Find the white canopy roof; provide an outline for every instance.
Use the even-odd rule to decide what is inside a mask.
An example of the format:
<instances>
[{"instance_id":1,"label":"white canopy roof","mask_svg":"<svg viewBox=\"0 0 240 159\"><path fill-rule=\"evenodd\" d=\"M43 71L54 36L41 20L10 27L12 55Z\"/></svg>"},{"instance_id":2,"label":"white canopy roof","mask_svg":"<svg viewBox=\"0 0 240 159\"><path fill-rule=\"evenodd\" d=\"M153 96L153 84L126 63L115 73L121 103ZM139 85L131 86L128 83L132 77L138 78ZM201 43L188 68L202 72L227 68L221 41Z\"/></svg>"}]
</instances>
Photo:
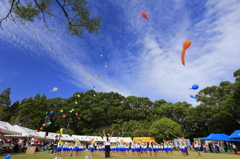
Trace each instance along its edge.
<instances>
[{"instance_id":1,"label":"white canopy roof","mask_svg":"<svg viewBox=\"0 0 240 159\"><path fill-rule=\"evenodd\" d=\"M15 130L22 133L22 137L32 137L33 136L40 139L44 139L44 136L40 134L34 130L24 127L16 125L12 126L16 129Z\"/></svg>"},{"instance_id":2,"label":"white canopy roof","mask_svg":"<svg viewBox=\"0 0 240 159\"><path fill-rule=\"evenodd\" d=\"M46 139L54 140L57 135L60 136L60 134L58 133L48 132L48 136L46 136ZM67 134L62 134L62 137L60 139L63 141L74 141L74 139L70 136ZM46 135L46 132L41 131L39 132L38 133L44 136Z\"/></svg>"},{"instance_id":3,"label":"white canopy roof","mask_svg":"<svg viewBox=\"0 0 240 159\"><path fill-rule=\"evenodd\" d=\"M115 142L119 141L120 143L120 141L127 142L132 142L132 141L131 137L111 137L110 142ZM106 141L106 137L103 137L103 140Z\"/></svg>"},{"instance_id":4,"label":"white canopy roof","mask_svg":"<svg viewBox=\"0 0 240 159\"><path fill-rule=\"evenodd\" d=\"M18 132L18 131L14 129L14 127L8 123L3 121L0 121L0 125L1 133L10 134L20 134L21 136L21 132Z\"/></svg>"},{"instance_id":5,"label":"white canopy roof","mask_svg":"<svg viewBox=\"0 0 240 159\"><path fill-rule=\"evenodd\" d=\"M102 137L100 136L88 136L76 135L72 135L72 137L74 140L87 141L92 141L90 140L99 141L103 141Z\"/></svg>"}]
</instances>

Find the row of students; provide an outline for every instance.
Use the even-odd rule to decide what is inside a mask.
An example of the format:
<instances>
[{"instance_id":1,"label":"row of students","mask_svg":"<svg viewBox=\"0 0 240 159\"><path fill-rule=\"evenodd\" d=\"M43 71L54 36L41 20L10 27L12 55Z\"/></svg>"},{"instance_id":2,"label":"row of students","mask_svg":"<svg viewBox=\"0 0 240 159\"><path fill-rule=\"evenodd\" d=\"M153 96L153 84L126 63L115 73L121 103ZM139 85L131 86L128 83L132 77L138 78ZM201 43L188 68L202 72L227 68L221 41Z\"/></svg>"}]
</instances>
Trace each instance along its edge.
<instances>
[{"instance_id":1,"label":"row of students","mask_svg":"<svg viewBox=\"0 0 240 159\"><path fill-rule=\"evenodd\" d=\"M107 137L105 143L104 141L104 145L97 145L96 150L102 152L100 151L105 152L105 158L109 158L110 156L110 152L118 154L123 157L126 157L127 151L130 155L129 151L132 151L132 155L136 156L141 157L141 155L147 155L148 157L148 151L150 154L150 156L154 156L157 157L159 153L166 154L167 156L172 155L173 155L173 144L169 142L164 140L164 142L159 144L155 143L157 142L147 143L143 142L140 140L136 142L127 143L122 140L116 140L118 141L114 144L110 144L110 141L114 131L113 131L110 137L104 133L104 137L105 135ZM85 145L81 144L78 140L74 142L63 142L59 140L56 151L58 156L65 155L70 153L71 155L78 156L82 151L86 150ZM186 151L185 146L186 148L186 143L187 142L183 141L179 143L180 152L181 151L183 156L186 156ZM95 141L91 140L89 145L90 157L93 157L93 153L95 148ZM198 145L198 141L195 144L196 151L197 151L199 156L201 157L200 150Z\"/></svg>"}]
</instances>

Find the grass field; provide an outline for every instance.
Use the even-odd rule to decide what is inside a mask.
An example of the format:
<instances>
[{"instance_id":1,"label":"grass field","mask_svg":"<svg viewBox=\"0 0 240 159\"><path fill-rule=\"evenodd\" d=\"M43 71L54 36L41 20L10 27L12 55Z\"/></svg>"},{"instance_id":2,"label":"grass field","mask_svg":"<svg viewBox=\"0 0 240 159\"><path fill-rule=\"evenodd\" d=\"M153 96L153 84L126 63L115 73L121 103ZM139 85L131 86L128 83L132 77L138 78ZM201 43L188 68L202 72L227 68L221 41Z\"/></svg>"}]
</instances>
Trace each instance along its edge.
<instances>
[{"instance_id":1,"label":"grass field","mask_svg":"<svg viewBox=\"0 0 240 159\"><path fill-rule=\"evenodd\" d=\"M37 152L34 154L25 154L27 153L12 154L12 155L11 159L53 159L57 156L55 155L51 155L50 153L44 152ZM200 158L205 159L240 159L240 155L237 155L231 152L226 153L224 152L219 154L213 153L201 153L202 157ZM189 152L189 156L185 157L182 156L180 151L173 151L174 155L173 156L169 156L168 159L185 159L183 158L191 159L195 159L199 158L197 152ZM89 156L88 158L91 159L90 156L90 152L86 151L77 156L78 157L72 157L69 155L65 155L60 157L60 158L65 159L71 159L76 158L81 159L85 159L85 156ZM105 158L104 154L99 152L94 152L94 154L93 158L97 159L101 159ZM111 157L109 158L116 159L120 159L125 158L115 154L111 154ZM162 159L167 159L166 155L164 154L159 154L157 157L157 158ZM140 158L135 156L130 155L127 155L126 159L135 159ZM156 157L145 156L141 156L141 159L145 159L154 158ZM0 154L0 159L4 159L7 154L2 154L1 156Z\"/></svg>"}]
</instances>

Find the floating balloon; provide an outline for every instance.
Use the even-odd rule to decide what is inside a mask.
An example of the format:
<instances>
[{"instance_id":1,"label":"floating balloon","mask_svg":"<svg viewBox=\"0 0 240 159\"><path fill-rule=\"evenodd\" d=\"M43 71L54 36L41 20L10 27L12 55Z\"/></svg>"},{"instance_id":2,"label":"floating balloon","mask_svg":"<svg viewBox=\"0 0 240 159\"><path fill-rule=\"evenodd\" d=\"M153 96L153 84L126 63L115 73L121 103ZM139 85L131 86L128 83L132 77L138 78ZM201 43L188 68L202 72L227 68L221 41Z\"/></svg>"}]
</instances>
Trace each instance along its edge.
<instances>
[{"instance_id":1,"label":"floating balloon","mask_svg":"<svg viewBox=\"0 0 240 159\"><path fill-rule=\"evenodd\" d=\"M93 88L96 88L96 86L93 86Z\"/></svg>"},{"instance_id":2,"label":"floating balloon","mask_svg":"<svg viewBox=\"0 0 240 159\"><path fill-rule=\"evenodd\" d=\"M43 137L46 138L46 136Z\"/></svg>"},{"instance_id":3,"label":"floating balloon","mask_svg":"<svg viewBox=\"0 0 240 159\"><path fill-rule=\"evenodd\" d=\"M42 123L42 126L46 126L45 122L43 125Z\"/></svg>"},{"instance_id":4,"label":"floating balloon","mask_svg":"<svg viewBox=\"0 0 240 159\"><path fill-rule=\"evenodd\" d=\"M13 156L9 154L3 159L9 159Z\"/></svg>"},{"instance_id":5,"label":"floating balloon","mask_svg":"<svg viewBox=\"0 0 240 159\"><path fill-rule=\"evenodd\" d=\"M95 97L96 95L97 94L92 95Z\"/></svg>"},{"instance_id":6,"label":"floating balloon","mask_svg":"<svg viewBox=\"0 0 240 159\"><path fill-rule=\"evenodd\" d=\"M194 84L191 89L196 90L200 87L196 84Z\"/></svg>"},{"instance_id":7,"label":"floating balloon","mask_svg":"<svg viewBox=\"0 0 240 159\"><path fill-rule=\"evenodd\" d=\"M82 96L78 95L76 96L80 97Z\"/></svg>"},{"instance_id":8,"label":"floating balloon","mask_svg":"<svg viewBox=\"0 0 240 159\"><path fill-rule=\"evenodd\" d=\"M199 99L198 98L191 94L190 97L195 99Z\"/></svg>"},{"instance_id":9,"label":"floating balloon","mask_svg":"<svg viewBox=\"0 0 240 159\"><path fill-rule=\"evenodd\" d=\"M75 109L72 109L73 112Z\"/></svg>"},{"instance_id":10,"label":"floating balloon","mask_svg":"<svg viewBox=\"0 0 240 159\"><path fill-rule=\"evenodd\" d=\"M43 130L42 126L41 128L40 126L40 130Z\"/></svg>"},{"instance_id":11,"label":"floating balloon","mask_svg":"<svg viewBox=\"0 0 240 159\"><path fill-rule=\"evenodd\" d=\"M78 116L78 113L76 113L76 116Z\"/></svg>"},{"instance_id":12,"label":"floating balloon","mask_svg":"<svg viewBox=\"0 0 240 159\"><path fill-rule=\"evenodd\" d=\"M98 77L98 75L95 75L95 77Z\"/></svg>"},{"instance_id":13,"label":"floating balloon","mask_svg":"<svg viewBox=\"0 0 240 159\"><path fill-rule=\"evenodd\" d=\"M37 121L40 122L40 120Z\"/></svg>"},{"instance_id":14,"label":"floating balloon","mask_svg":"<svg viewBox=\"0 0 240 159\"><path fill-rule=\"evenodd\" d=\"M55 112L51 111L50 112L49 114L53 114Z\"/></svg>"},{"instance_id":15,"label":"floating balloon","mask_svg":"<svg viewBox=\"0 0 240 159\"><path fill-rule=\"evenodd\" d=\"M23 124L21 123L17 124L20 126Z\"/></svg>"},{"instance_id":16,"label":"floating balloon","mask_svg":"<svg viewBox=\"0 0 240 159\"><path fill-rule=\"evenodd\" d=\"M94 91L97 91L99 89L94 89Z\"/></svg>"},{"instance_id":17,"label":"floating balloon","mask_svg":"<svg viewBox=\"0 0 240 159\"><path fill-rule=\"evenodd\" d=\"M63 110L60 110L60 112L63 112Z\"/></svg>"},{"instance_id":18,"label":"floating balloon","mask_svg":"<svg viewBox=\"0 0 240 159\"><path fill-rule=\"evenodd\" d=\"M54 92L59 90L57 89L59 88L55 87L50 91L48 92Z\"/></svg>"},{"instance_id":19,"label":"floating balloon","mask_svg":"<svg viewBox=\"0 0 240 159\"><path fill-rule=\"evenodd\" d=\"M86 79L89 81L92 79L88 78Z\"/></svg>"},{"instance_id":20,"label":"floating balloon","mask_svg":"<svg viewBox=\"0 0 240 159\"><path fill-rule=\"evenodd\" d=\"M103 55L100 55L100 57L103 57Z\"/></svg>"},{"instance_id":21,"label":"floating balloon","mask_svg":"<svg viewBox=\"0 0 240 159\"><path fill-rule=\"evenodd\" d=\"M36 132L38 132L37 128L35 131Z\"/></svg>"},{"instance_id":22,"label":"floating balloon","mask_svg":"<svg viewBox=\"0 0 240 159\"><path fill-rule=\"evenodd\" d=\"M105 67L108 67L108 65L105 65Z\"/></svg>"},{"instance_id":23,"label":"floating balloon","mask_svg":"<svg viewBox=\"0 0 240 159\"><path fill-rule=\"evenodd\" d=\"M183 45L183 47L181 55L182 64L185 66L185 53L187 49L191 46L191 41L190 40L186 40Z\"/></svg>"},{"instance_id":24,"label":"floating balloon","mask_svg":"<svg viewBox=\"0 0 240 159\"><path fill-rule=\"evenodd\" d=\"M53 123L52 122L48 122L49 125Z\"/></svg>"},{"instance_id":25,"label":"floating balloon","mask_svg":"<svg viewBox=\"0 0 240 159\"><path fill-rule=\"evenodd\" d=\"M78 104L78 102L75 102L75 104Z\"/></svg>"},{"instance_id":26,"label":"floating balloon","mask_svg":"<svg viewBox=\"0 0 240 159\"><path fill-rule=\"evenodd\" d=\"M147 19L149 22L147 14L145 13L147 12L142 12L141 14L143 18Z\"/></svg>"},{"instance_id":27,"label":"floating balloon","mask_svg":"<svg viewBox=\"0 0 240 159\"><path fill-rule=\"evenodd\" d=\"M63 117L66 117L66 115L63 115Z\"/></svg>"},{"instance_id":28,"label":"floating balloon","mask_svg":"<svg viewBox=\"0 0 240 159\"><path fill-rule=\"evenodd\" d=\"M72 113L72 110L68 111L71 113Z\"/></svg>"}]
</instances>

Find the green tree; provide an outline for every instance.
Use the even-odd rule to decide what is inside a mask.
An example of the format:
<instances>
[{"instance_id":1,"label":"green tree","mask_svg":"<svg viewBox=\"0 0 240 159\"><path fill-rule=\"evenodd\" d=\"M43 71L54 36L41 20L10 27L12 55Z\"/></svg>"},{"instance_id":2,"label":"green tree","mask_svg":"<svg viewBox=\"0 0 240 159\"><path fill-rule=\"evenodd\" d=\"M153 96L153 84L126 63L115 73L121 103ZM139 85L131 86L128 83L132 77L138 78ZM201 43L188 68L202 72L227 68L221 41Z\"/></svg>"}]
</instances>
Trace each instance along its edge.
<instances>
[{"instance_id":1,"label":"green tree","mask_svg":"<svg viewBox=\"0 0 240 159\"><path fill-rule=\"evenodd\" d=\"M10 93L10 88L7 88L7 89L3 91L0 95L0 120L7 120L11 117L11 113L10 115L8 108L9 107L11 103L10 99L10 95L11 91Z\"/></svg>"},{"instance_id":2,"label":"green tree","mask_svg":"<svg viewBox=\"0 0 240 159\"><path fill-rule=\"evenodd\" d=\"M160 141L164 139L174 139L180 136L182 136L182 132L181 127L177 122L175 122L172 120L165 117L164 117L159 120L153 122L151 126L150 125L149 135L153 137L158 141Z\"/></svg>"},{"instance_id":3,"label":"green tree","mask_svg":"<svg viewBox=\"0 0 240 159\"><path fill-rule=\"evenodd\" d=\"M42 19L45 25L49 31L52 31L49 26L47 22L47 16L59 19L61 21L66 24L67 28L67 32L75 36L81 37L85 29L90 33L94 33L98 34L98 30L100 26L101 17L93 16L93 13L90 13L90 9L87 5L87 0L35 0L31 1L21 0L9 0L10 6L9 11L5 17L0 20L0 28L3 21L9 19L14 22L19 21L23 24L27 22L32 22L36 19Z\"/></svg>"}]
</instances>

